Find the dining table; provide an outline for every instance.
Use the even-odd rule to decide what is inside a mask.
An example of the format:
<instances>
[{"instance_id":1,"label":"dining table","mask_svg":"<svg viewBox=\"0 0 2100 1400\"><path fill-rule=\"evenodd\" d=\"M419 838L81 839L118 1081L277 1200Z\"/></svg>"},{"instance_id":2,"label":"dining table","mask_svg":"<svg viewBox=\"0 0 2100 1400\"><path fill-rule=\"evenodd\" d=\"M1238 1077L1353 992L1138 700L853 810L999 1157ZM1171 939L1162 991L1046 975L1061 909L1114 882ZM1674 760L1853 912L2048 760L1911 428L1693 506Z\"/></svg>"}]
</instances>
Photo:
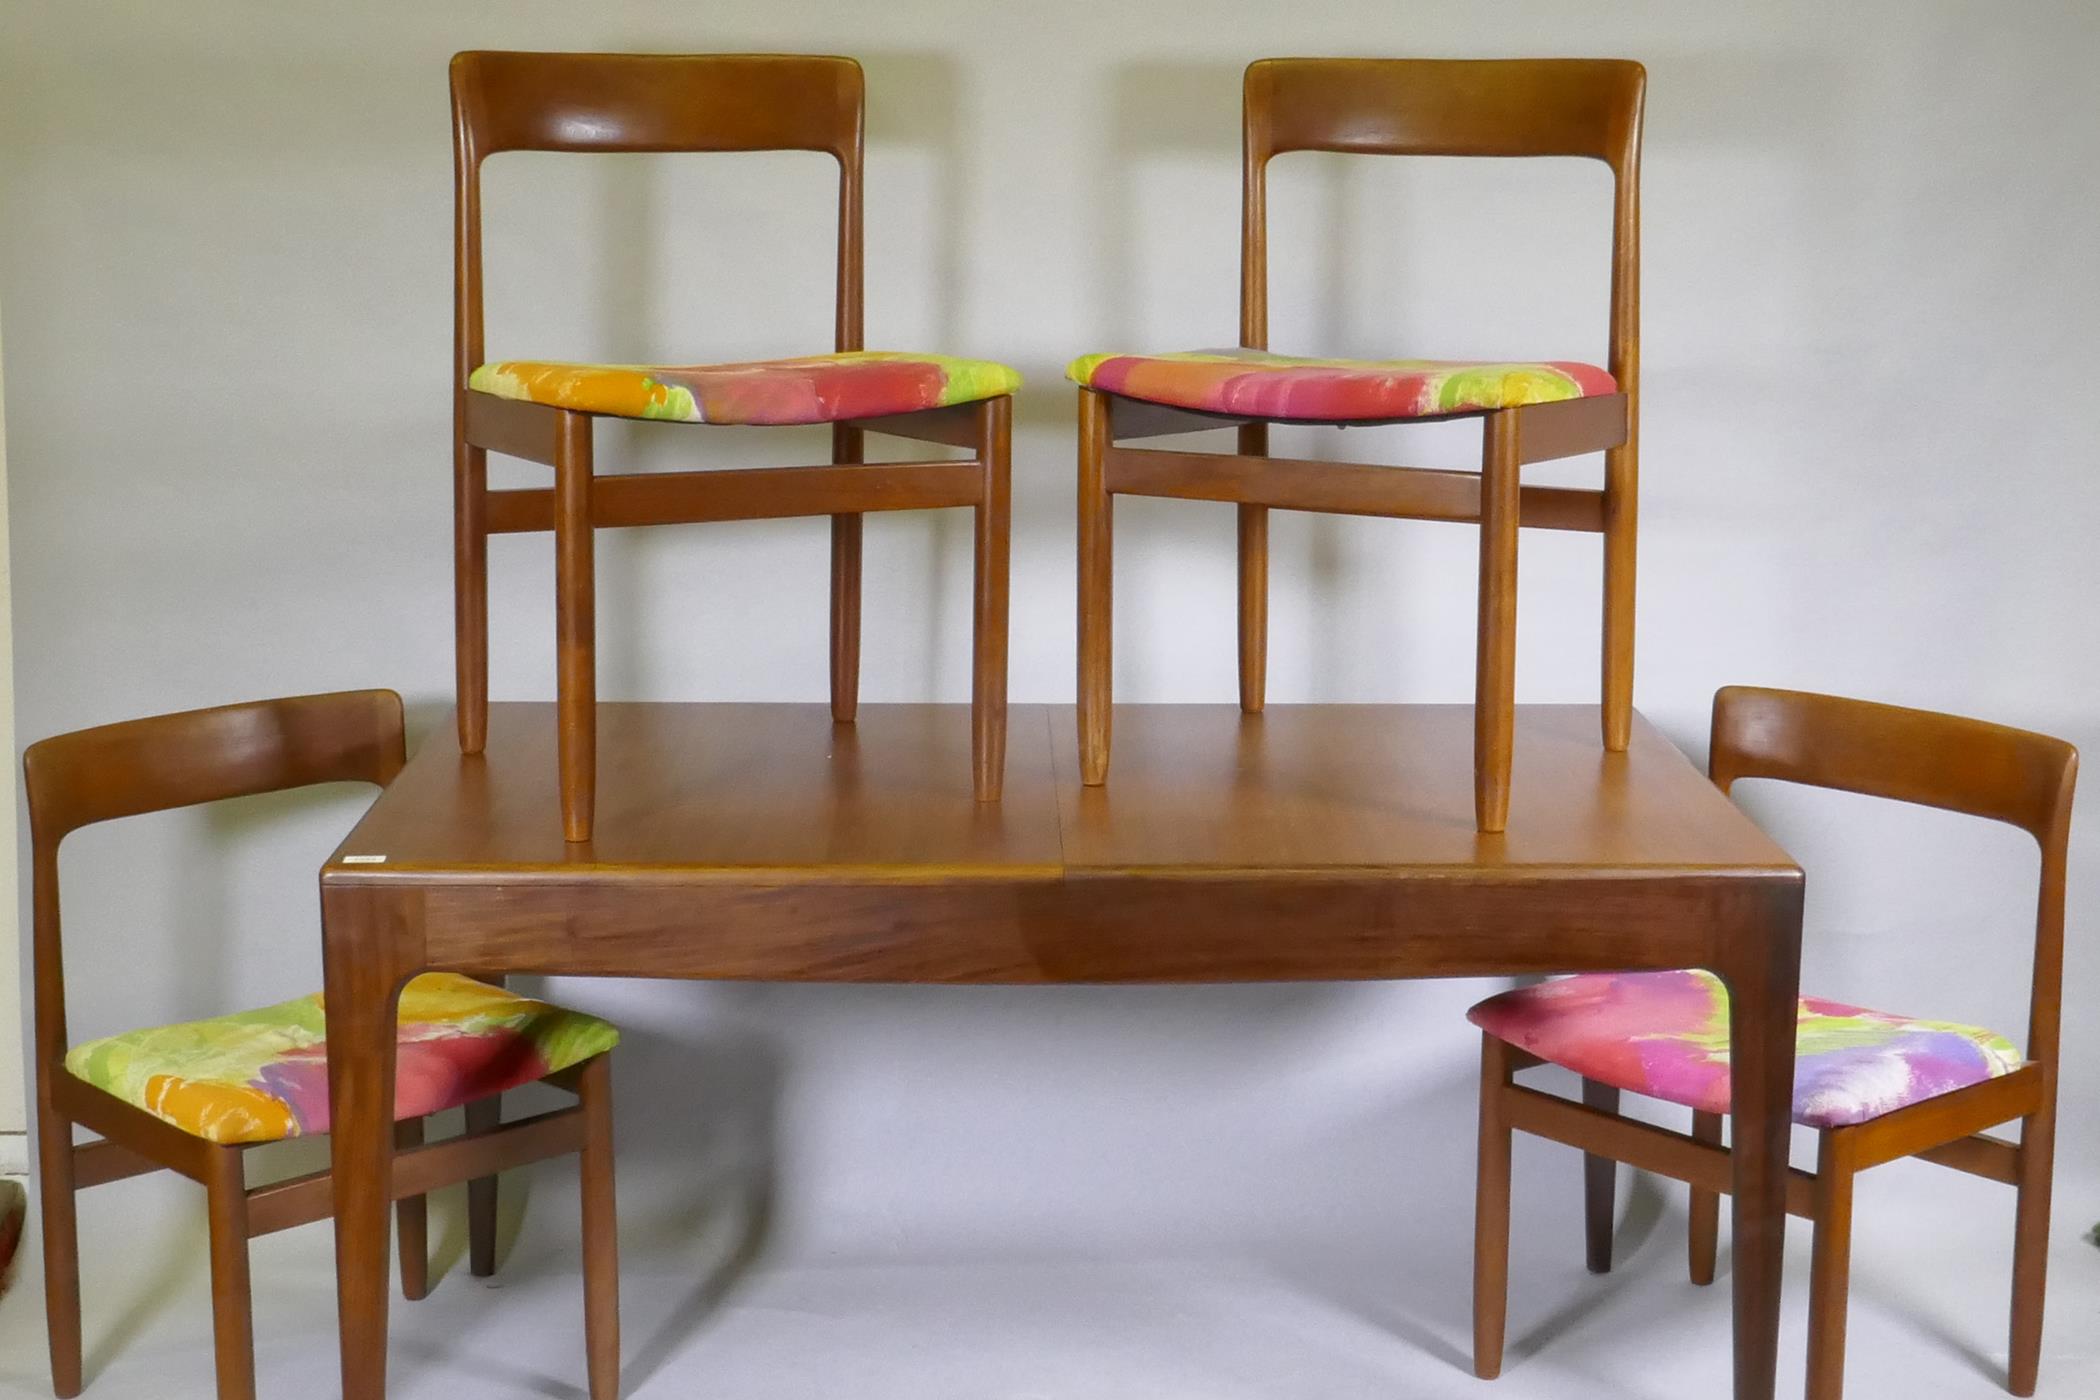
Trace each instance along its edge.
<instances>
[{"instance_id":1,"label":"dining table","mask_svg":"<svg viewBox=\"0 0 2100 1400\"><path fill-rule=\"evenodd\" d=\"M1471 705L1118 705L1110 715L1116 762L1104 785L1082 785L1072 706L1012 706L1003 799L974 799L967 705L864 704L853 724L835 724L827 706L784 703L619 703L599 707L597 822L590 842L563 841L553 704L492 704L484 752L462 755L451 723L440 723L320 870L342 1384L347 1400L380 1400L386 1387L396 996L417 972L900 984L1185 984L1519 976L1585 971L1707 968L1731 998L1734 1386L1735 1400L1772 1400L1776 1371L1803 886L1800 867L1641 715L1623 753L1603 748L1596 706L1519 705L1507 830L1475 830Z\"/></svg>"}]
</instances>

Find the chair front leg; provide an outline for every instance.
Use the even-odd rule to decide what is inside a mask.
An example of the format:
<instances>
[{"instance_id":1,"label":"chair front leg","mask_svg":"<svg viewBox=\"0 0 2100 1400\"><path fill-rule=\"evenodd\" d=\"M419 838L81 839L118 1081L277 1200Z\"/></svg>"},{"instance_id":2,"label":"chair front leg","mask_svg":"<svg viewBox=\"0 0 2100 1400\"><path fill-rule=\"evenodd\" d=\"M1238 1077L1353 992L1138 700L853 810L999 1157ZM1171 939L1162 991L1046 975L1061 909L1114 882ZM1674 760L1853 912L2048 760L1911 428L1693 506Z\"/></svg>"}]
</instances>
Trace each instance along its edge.
<instances>
[{"instance_id":1,"label":"chair front leg","mask_svg":"<svg viewBox=\"0 0 2100 1400\"><path fill-rule=\"evenodd\" d=\"M39 1185L48 1341L55 1394L62 1400L78 1395L83 1387L82 1347L75 1162L71 1123L47 1102L39 1104L38 1133L40 1176Z\"/></svg>"},{"instance_id":2,"label":"chair front leg","mask_svg":"<svg viewBox=\"0 0 2100 1400\"><path fill-rule=\"evenodd\" d=\"M456 426L454 447L455 531L455 646L457 723L461 752L468 754L482 753L486 736L488 693L487 524L486 450L467 444L462 427Z\"/></svg>"},{"instance_id":3,"label":"chair front leg","mask_svg":"<svg viewBox=\"0 0 2100 1400\"><path fill-rule=\"evenodd\" d=\"M1269 539L1269 507L1242 503L1237 509L1238 650L1240 703L1243 713L1260 713L1265 707L1268 613ZM1268 454L1268 425L1248 424L1238 428L1238 451L1241 456L1264 457Z\"/></svg>"},{"instance_id":4,"label":"chair front leg","mask_svg":"<svg viewBox=\"0 0 2100 1400\"><path fill-rule=\"evenodd\" d=\"M2023 1122L2018 1164L2018 1188L2008 1380L2008 1390L2016 1396L2032 1396L2037 1384L2043 1321L2055 1130L2054 1084L2045 1089L2044 1108Z\"/></svg>"},{"instance_id":5,"label":"chair front leg","mask_svg":"<svg viewBox=\"0 0 2100 1400\"><path fill-rule=\"evenodd\" d=\"M1610 1157L1586 1153L1584 1157L1586 1259L1588 1271L1594 1274L1608 1274L1612 1266L1612 1250L1615 1219L1615 1187L1617 1162ZM1614 1087L1584 1078L1583 1083L1583 1102L1589 1108L1615 1116L1619 1109L1620 1091Z\"/></svg>"},{"instance_id":6,"label":"chair front leg","mask_svg":"<svg viewBox=\"0 0 2100 1400\"><path fill-rule=\"evenodd\" d=\"M618 1304L618 1249L614 1187L610 1059L603 1053L586 1064L577 1082L584 1134L580 1157L585 1295L585 1328L590 1400L615 1400L619 1386L620 1352Z\"/></svg>"},{"instance_id":7,"label":"chair front leg","mask_svg":"<svg viewBox=\"0 0 2100 1400\"><path fill-rule=\"evenodd\" d=\"M1814 1197L1814 1232L1810 1285L1806 1400L1840 1400L1843 1384L1855 1167L1851 1133L1843 1129L1825 1129L1820 1138Z\"/></svg>"},{"instance_id":8,"label":"chair front leg","mask_svg":"<svg viewBox=\"0 0 2100 1400\"><path fill-rule=\"evenodd\" d=\"M218 1400L255 1400L247 1199L241 1148L228 1146L212 1150L206 1182Z\"/></svg>"},{"instance_id":9,"label":"chair front leg","mask_svg":"<svg viewBox=\"0 0 2100 1400\"><path fill-rule=\"evenodd\" d=\"M973 786L978 801L996 801L1001 795L1005 762L1008 658L1010 554L1010 475L1011 397L1003 396L983 402L977 412L977 449L983 472L983 494L975 510L972 722Z\"/></svg>"},{"instance_id":10,"label":"chair front leg","mask_svg":"<svg viewBox=\"0 0 2100 1400\"><path fill-rule=\"evenodd\" d=\"M1481 833L1501 833L1507 826L1513 746L1518 532L1521 501L1517 414L1503 409L1485 419L1480 518L1478 633L1474 762L1476 825Z\"/></svg>"},{"instance_id":11,"label":"chair front leg","mask_svg":"<svg viewBox=\"0 0 2100 1400\"><path fill-rule=\"evenodd\" d=\"M592 834L595 788L596 700L592 427L588 415L563 411L559 417L555 455L555 510L558 752L561 808L566 841L587 842Z\"/></svg>"},{"instance_id":12,"label":"chair front leg","mask_svg":"<svg viewBox=\"0 0 2100 1400\"><path fill-rule=\"evenodd\" d=\"M1112 539L1113 505L1105 480L1105 456L1110 444L1109 400L1095 390L1079 390L1078 499L1078 743L1082 782L1088 786L1104 783L1110 756L1112 713Z\"/></svg>"},{"instance_id":13,"label":"chair front leg","mask_svg":"<svg viewBox=\"0 0 2100 1400\"><path fill-rule=\"evenodd\" d=\"M1502 1368L1506 1324L1512 1142L1513 1134L1503 1105L1513 1072L1506 1044L1484 1033L1479 1110L1473 1298L1474 1370L1479 1379L1495 1379Z\"/></svg>"},{"instance_id":14,"label":"chair front leg","mask_svg":"<svg viewBox=\"0 0 2100 1400\"><path fill-rule=\"evenodd\" d=\"M850 724L856 720L860 668L863 537L863 516L857 512L831 516L830 671L832 713L835 724ZM864 459L864 436L862 430L841 424L833 426L832 462L839 464L861 463Z\"/></svg>"},{"instance_id":15,"label":"chair front leg","mask_svg":"<svg viewBox=\"0 0 2100 1400\"><path fill-rule=\"evenodd\" d=\"M1604 500L1602 662L1602 739L1608 752L1625 752L1630 742L1635 645L1635 588L1637 520L1637 454L1635 437L1630 424L1626 444L1606 452Z\"/></svg>"}]
</instances>

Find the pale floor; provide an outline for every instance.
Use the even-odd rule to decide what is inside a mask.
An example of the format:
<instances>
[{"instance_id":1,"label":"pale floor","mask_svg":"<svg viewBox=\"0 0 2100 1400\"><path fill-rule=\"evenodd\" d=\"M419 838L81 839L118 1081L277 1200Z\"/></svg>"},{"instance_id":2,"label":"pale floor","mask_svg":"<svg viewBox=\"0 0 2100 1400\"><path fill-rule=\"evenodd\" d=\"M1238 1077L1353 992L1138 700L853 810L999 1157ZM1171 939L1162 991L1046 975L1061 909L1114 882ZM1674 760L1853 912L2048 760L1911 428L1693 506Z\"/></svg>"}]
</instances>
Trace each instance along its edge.
<instances>
[{"instance_id":1,"label":"pale floor","mask_svg":"<svg viewBox=\"0 0 2100 1400\"><path fill-rule=\"evenodd\" d=\"M741 1261L735 1210L681 1191L675 1173L628 1171L623 1179L624 1386L630 1396L853 1400L1032 1400L1490 1397L1718 1397L1727 1395L1729 1316L1725 1283L1703 1291L1684 1281L1680 1188L1622 1175L1618 1271L1595 1280L1581 1270L1576 1159L1551 1145L1519 1142L1510 1365L1492 1387L1469 1376L1468 1210L1438 1201L1403 1228L1273 1246L1241 1245L1153 1258L1037 1252L1026 1258L802 1257L766 1248ZM2011 1195L1919 1164L1898 1164L1862 1184L1848 1391L1855 1398L2000 1396ZM485 1285L466 1275L458 1193L437 1197L432 1231L442 1279L422 1304L393 1303L392 1394L441 1400L524 1395L580 1400L582 1372L572 1170L547 1163L509 1195L514 1233L499 1280ZM96 1400L159 1400L212 1393L201 1197L183 1182L159 1180L103 1187L83 1198L89 1391ZM315 1226L258 1242L254 1258L260 1388L266 1398L335 1394L329 1230ZM2100 1254L2070 1219L2057 1229L2042 1396L2100 1397ZM0 1396L48 1396L36 1258L0 1309ZM1808 1232L1797 1221L1790 1237L1781 1395L1799 1393Z\"/></svg>"}]
</instances>

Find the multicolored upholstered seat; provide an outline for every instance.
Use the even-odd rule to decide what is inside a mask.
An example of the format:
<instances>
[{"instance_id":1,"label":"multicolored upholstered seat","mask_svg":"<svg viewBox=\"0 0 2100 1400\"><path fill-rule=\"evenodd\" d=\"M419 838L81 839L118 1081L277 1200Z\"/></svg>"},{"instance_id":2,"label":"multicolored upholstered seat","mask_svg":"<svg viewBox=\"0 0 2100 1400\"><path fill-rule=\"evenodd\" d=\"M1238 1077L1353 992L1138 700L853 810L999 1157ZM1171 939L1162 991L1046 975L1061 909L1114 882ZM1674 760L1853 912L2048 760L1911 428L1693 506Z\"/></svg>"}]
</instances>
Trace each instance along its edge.
<instances>
[{"instance_id":1,"label":"multicolored upholstered seat","mask_svg":"<svg viewBox=\"0 0 2100 1400\"><path fill-rule=\"evenodd\" d=\"M1720 979L1702 970L1650 973L1581 975L1499 994L1468 1012L1474 1025L1512 1046L1592 1080L1709 1113L1726 1113L1730 1103L1729 1001ZM1800 1002L1793 1115L1797 1122L1816 1129L1855 1125L1939 1095L2008 1074L2025 1062L2012 1042L1983 1028L1909 1018L1804 996Z\"/></svg>"},{"instance_id":2,"label":"multicolored upholstered seat","mask_svg":"<svg viewBox=\"0 0 2100 1400\"><path fill-rule=\"evenodd\" d=\"M1149 355L1093 354L1072 361L1066 376L1081 386L1134 399L1197 411L1264 418L1332 421L1419 418L1484 411L1616 393L1618 385L1606 369L1574 362L1501 363L1440 360L1361 360L1286 356L1253 349L1235 348Z\"/></svg>"},{"instance_id":3,"label":"multicolored upholstered seat","mask_svg":"<svg viewBox=\"0 0 2100 1400\"><path fill-rule=\"evenodd\" d=\"M594 414L641 419L751 425L815 424L886 416L988 400L1011 393L1020 386L1020 374L1003 364L938 355L877 351L854 351L757 362L684 366L615 365L514 361L485 364L471 374L468 387L494 396Z\"/></svg>"},{"instance_id":4,"label":"multicolored upholstered seat","mask_svg":"<svg viewBox=\"0 0 2100 1400\"><path fill-rule=\"evenodd\" d=\"M219 1144L263 1142L328 1131L330 1108L322 996L316 994L258 1010L122 1034L76 1046L64 1060L70 1074L192 1135ZM598 1018L548 1005L456 974L422 974L408 983L399 999L396 1118L418 1118L521 1086L609 1051L618 1042L618 1030Z\"/></svg>"}]
</instances>

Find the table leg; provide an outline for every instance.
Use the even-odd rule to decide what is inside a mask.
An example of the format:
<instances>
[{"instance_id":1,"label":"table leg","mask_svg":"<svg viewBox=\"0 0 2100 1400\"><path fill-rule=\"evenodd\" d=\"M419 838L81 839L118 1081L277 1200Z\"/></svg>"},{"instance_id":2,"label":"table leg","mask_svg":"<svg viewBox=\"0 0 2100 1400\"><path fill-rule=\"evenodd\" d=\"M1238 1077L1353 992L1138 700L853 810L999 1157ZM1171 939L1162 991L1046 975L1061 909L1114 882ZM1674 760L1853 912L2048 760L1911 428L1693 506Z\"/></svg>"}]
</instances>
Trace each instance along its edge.
<instances>
[{"instance_id":1,"label":"table leg","mask_svg":"<svg viewBox=\"0 0 2100 1400\"><path fill-rule=\"evenodd\" d=\"M328 1046L341 1370L344 1400L384 1400L386 1372L393 1112L398 991L411 961L395 900L380 890L341 888L322 892L326 1034Z\"/></svg>"},{"instance_id":2,"label":"table leg","mask_svg":"<svg viewBox=\"0 0 2100 1400\"><path fill-rule=\"evenodd\" d=\"M1798 881L1769 888L1764 899L1752 899L1739 926L1724 932L1724 944L1737 951L1732 966L1722 971L1731 995L1734 1324L1734 1400L1771 1400L1775 1394L1797 1014L1802 890Z\"/></svg>"}]
</instances>

